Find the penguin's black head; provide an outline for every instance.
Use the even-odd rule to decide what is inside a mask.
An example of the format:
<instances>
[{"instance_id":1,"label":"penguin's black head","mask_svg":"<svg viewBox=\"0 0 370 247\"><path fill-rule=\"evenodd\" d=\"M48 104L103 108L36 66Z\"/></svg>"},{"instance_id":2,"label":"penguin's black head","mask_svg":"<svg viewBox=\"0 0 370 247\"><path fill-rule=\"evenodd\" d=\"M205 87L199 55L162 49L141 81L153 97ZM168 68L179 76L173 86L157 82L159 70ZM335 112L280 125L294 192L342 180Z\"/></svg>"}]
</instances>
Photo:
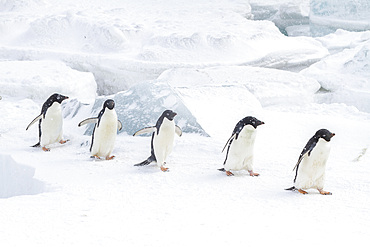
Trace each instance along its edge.
<instances>
[{"instance_id":1,"label":"penguin's black head","mask_svg":"<svg viewBox=\"0 0 370 247\"><path fill-rule=\"evenodd\" d=\"M162 114L162 116L170 120L171 122L177 114L178 113L171 111L173 110L165 110Z\"/></svg>"},{"instance_id":2,"label":"penguin's black head","mask_svg":"<svg viewBox=\"0 0 370 247\"><path fill-rule=\"evenodd\" d=\"M52 103L57 102L60 104L63 102L61 101L65 101L64 100L69 98L70 97L66 96L56 93L55 93L49 97L48 101Z\"/></svg>"},{"instance_id":3,"label":"penguin's black head","mask_svg":"<svg viewBox=\"0 0 370 247\"><path fill-rule=\"evenodd\" d=\"M109 99L105 101L104 104L104 108L107 108L111 110L115 107L115 103L114 100L110 99Z\"/></svg>"},{"instance_id":4,"label":"penguin's black head","mask_svg":"<svg viewBox=\"0 0 370 247\"><path fill-rule=\"evenodd\" d=\"M315 134L315 136L317 139L322 138L328 142L330 141L333 136L335 136L335 133L333 133L326 129L322 129L318 130Z\"/></svg>"},{"instance_id":5,"label":"penguin's black head","mask_svg":"<svg viewBox=\"0 0 370 247\"><path fill-rule=\"evenodd\" d=\"M255 129L260 125L264 124L264 122L259 120L258 119L254 117L249 116L247 117L246 117L242 120L244 124L244 125L248 125L248 124L253 126Z\"/></svg>"}]
</instances>

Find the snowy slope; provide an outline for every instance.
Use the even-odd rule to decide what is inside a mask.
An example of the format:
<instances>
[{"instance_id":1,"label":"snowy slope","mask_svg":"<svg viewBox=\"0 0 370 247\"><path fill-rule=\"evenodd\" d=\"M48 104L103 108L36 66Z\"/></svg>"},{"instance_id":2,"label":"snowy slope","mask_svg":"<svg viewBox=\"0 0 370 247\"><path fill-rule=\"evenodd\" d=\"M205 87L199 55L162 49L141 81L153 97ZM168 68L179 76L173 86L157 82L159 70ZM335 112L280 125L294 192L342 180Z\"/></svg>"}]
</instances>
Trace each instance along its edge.
<instances>
[{"instance_id":1,"label":"snowy slope","mask_svg":"<svg viewBox=\"0 0 370 247\"><path fill-rule=\"evenodd\" d=\"M270 21L251 21L255 1L222 0L216 1L104 1L74 1L34 0L30 1L0 0L0 198L0 246L300 246L366 245L370 239L370 171L370 115L366 98L358 99L359 95L368 94L368 32L354 33L340 31L321 38L299 37L284 37ZM183 110L211 136L184 132L183 137L176 137L174 149L167 162L170 172L164 173L155 165L136 167L132 166L150 155L150 137L133 137L128 129L150 125L157 120L156 110L180 104ZM325 190L332 192L332 196L323 196L313 189L306 196L283 190L293 185L293 168L303 147L311 136L320 128L326 128L337 134L332 140L332 149L328 162ZM84 135L85 129L76 127L80 121L95 114L103 98L116 98L124 120L131 127L117 135L113 161L94 161L89 158L90 136ZM248 115L254 115L266 123L258 128L254 169L261 176L252 178L243 172L236 172L232 178L216 170L222 166L226 154L221 152L237 121ZM38 141L37 125L25 130L26 126L39 114L45 98L55 91L69 95L70 99L62 104L64 119L64 138L71 140L64 145L54 144L49 152L29 147ZM300 67L309 67L300 73L277 70L283 68L295 70ZM186 117L179 115L175 119L180 125ZM140 88L152 84L147 90Z\"/></svg>"},{"instance_id":2,"label":"snowy slope","mask_svg":"<svg viewBox=\"0 0 370 247\"><path fill-rule=\"evenodd\" d=\"M61 60L74 69L92 72L97 80L99 94L112 94L118 91L127 89L140 81L156 79L164 70L176 67L190 67L203 68L207 66L243 64L268 66L275 68L300 66L316 62L328 54L328 50L315 40L306 37L288 38L281 34L273 23L266 21L249 21L251 8L247 1L232 0L200 1L176 1L164 0L155 2L146 0L134 1L106 1L103 6L99 1L62 1L31 1L28 5L12 0L7 0L0 21L0 52L2 59L13 60L29 60L52 59Z\"/></svg>"}]
</instances>

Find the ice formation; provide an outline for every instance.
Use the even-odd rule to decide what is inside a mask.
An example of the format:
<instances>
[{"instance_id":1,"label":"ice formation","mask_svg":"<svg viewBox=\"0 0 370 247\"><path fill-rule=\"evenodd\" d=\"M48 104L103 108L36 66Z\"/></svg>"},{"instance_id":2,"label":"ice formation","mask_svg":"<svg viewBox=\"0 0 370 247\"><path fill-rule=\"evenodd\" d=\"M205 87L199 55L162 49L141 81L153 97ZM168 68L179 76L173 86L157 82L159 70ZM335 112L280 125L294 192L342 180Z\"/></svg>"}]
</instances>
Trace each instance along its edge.
<instances>
[{"instance_id":1,"label":"ice formation","mask_svg":"<svg viewBox=\"0 0 370 247\"><path fill-rule=\"evenodd\" d=\"M27 98L39 101L44 101L52 94L56 92L69 96L71 98L76 98L80 101L86 103L94 102L96 95L96 83L94 77L91 73L74 70L67 66L63 62L53 61L0 61L0 86L2 95L20 98Z\"/></svg>"},{"instance_id":2,"label":"ice formation","mask_svg":"<svg viewBox=\"0 0 370 247\"><path fill-rule=\"evenodd\" d=\"M301 74L309 77L316 78L325 93L320 95L319 100L320 103L344 103L348 105L357 107L361 111L370 112L370 54L370 39L361 45L356 46L355 48L347 49L342 52L330 56L302 71Z\"/></svg>"},{"instance_id":3,"label":"ice formation","mask_svg":"<svg viewBox=\"0 0 370 247\"><path fill-rule=\"evenodd\" d=\"M138 84L126 91L118 93L112 96L98 97L92 109L91 116L97 116L105 100L109 98L113 99L116 104L115 108L118 118L122 123L123 127L121 131L131 134L142 128L150 126L154 126L157 120L164 110L169 109L173 110L178 114L175 118L176 124L180 126L184 132L197 133L204 135L208 135L199 124L196 119L185 105L179 96L172 87L165 83L154 83L146 82ZM93 125L87 126L87 134L92 134Z\"/></svg>"},{"instance_id":4,"label":"ice formation","mask_svg":"<svg viewBox=\"0 0 370 247\"><path fill-rule=\"evenodd\" d=\"M43 183L33 178L35 172L35 168L17 163L12 157L11 155L5 154L0 154L0 198L6 198L19 195L31 195L43 192L45 188Z\"/></svg>"},{"instance_id":5,"label":"ice formation","mask_svg":"<svg viewBox=\"0 0 370 247\"><path fill-rule=\"evenodd\" d=\"M310 7L310 27L312 35L317 36L321 36L333 32L337 29L342 29L355 31L359 31L370 30L370 2L367 0L358 0L354 1L340 0L311 0Z\"/></svg>"}]
</instances>

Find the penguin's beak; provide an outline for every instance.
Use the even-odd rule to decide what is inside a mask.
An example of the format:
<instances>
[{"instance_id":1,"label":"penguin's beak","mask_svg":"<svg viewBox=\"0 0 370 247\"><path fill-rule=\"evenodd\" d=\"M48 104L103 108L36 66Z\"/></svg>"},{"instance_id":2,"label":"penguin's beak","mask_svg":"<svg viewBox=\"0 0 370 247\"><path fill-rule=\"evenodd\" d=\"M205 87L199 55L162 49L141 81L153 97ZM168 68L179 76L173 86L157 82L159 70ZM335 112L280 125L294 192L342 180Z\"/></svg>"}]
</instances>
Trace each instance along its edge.
<instances>
[{"instance_id":1,"label":"penguin's beak","mask_svg":"<svg viewBox=\"0 0 370 247\"><path fill-rule=\"evenodd\" d=\"M335 133L332 133L332 137L335 136Z\"/></svg>"}]
</instances>

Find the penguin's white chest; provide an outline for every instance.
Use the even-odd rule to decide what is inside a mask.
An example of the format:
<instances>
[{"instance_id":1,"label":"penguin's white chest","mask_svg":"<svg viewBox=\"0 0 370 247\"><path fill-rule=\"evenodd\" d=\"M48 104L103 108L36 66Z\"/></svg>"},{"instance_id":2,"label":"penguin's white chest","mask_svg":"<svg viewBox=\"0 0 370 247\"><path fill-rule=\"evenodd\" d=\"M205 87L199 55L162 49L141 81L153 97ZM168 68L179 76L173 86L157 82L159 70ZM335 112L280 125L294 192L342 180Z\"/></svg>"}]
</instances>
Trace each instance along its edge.
<instances>
[{"instance_id":1,"label":"penguin's white chest","mask_svg":"<svg viewBox=\"0 0 370 247\"><path fill-rule=\"evenodd\" d=\"M230 147L228 155L226 160L225 167L226 170L240 170L244 169L248 170L252 170L253 166L253 159L254 145L257 131L254 127L250 125L246 125L239 134L238 139L234 139Z\"/></svg>"},{"instance_id":2,"label":"penguin's white chest","mask_svg":"<svg viewBox=\"0 0 370 247\"><path fill-rule=\"evenodd\" d=\"M40 145L45 146L59 141L62 140L63 130L63 122L60 104L58 102L54 102L47 110L45 116L45 118L42 118L41 123L41 136Z\"/></svg>"},{"instance_id":3,"label":"penguin's white chest","mask_svg":"<svg viewBox=\"0 0 370 247\"><path fill-rule=\"evenodd\" d=\"M158 165L163 165L166 160L168 156L172 151L174 139L175 131L175 125L174 121L171 121L166 118L165 117L160 127L159 132L158 134L154 133L153 145L154 151L157 161Z\"/></svg>"},{"instance_id":4,"label":"penguin's white chest","mask_svg":"<svg viewBox=\"0 0 370 247\"><path fill-rule=\"evenodd\" d=\"M110 155L113 150L116 137L117 133L117 125L118 121L117 119L117 115L114 109L110 110L105 108L105 111L101 117L99 124L96 125L94 132L93 143L91 149L91 154L96 155L100 157L106 157L110 156Z\"/></svg>"},{"instance_id":5,"label":"penguin's white chest","mask_svg":"<svg viewBox=\"0 0 370 247\"><path fill-rule=\"evenodd\" d=\"M306 154L298 168L297 178L295 183L295 187L299 189L307 189L312 188L319 189L323 189L325 178L325 171L327 160L329 156L331 147L330 142L325 141L324 139L320 138L313 150L312 150L310 155Z\"/></svg>"}]
</instances>

